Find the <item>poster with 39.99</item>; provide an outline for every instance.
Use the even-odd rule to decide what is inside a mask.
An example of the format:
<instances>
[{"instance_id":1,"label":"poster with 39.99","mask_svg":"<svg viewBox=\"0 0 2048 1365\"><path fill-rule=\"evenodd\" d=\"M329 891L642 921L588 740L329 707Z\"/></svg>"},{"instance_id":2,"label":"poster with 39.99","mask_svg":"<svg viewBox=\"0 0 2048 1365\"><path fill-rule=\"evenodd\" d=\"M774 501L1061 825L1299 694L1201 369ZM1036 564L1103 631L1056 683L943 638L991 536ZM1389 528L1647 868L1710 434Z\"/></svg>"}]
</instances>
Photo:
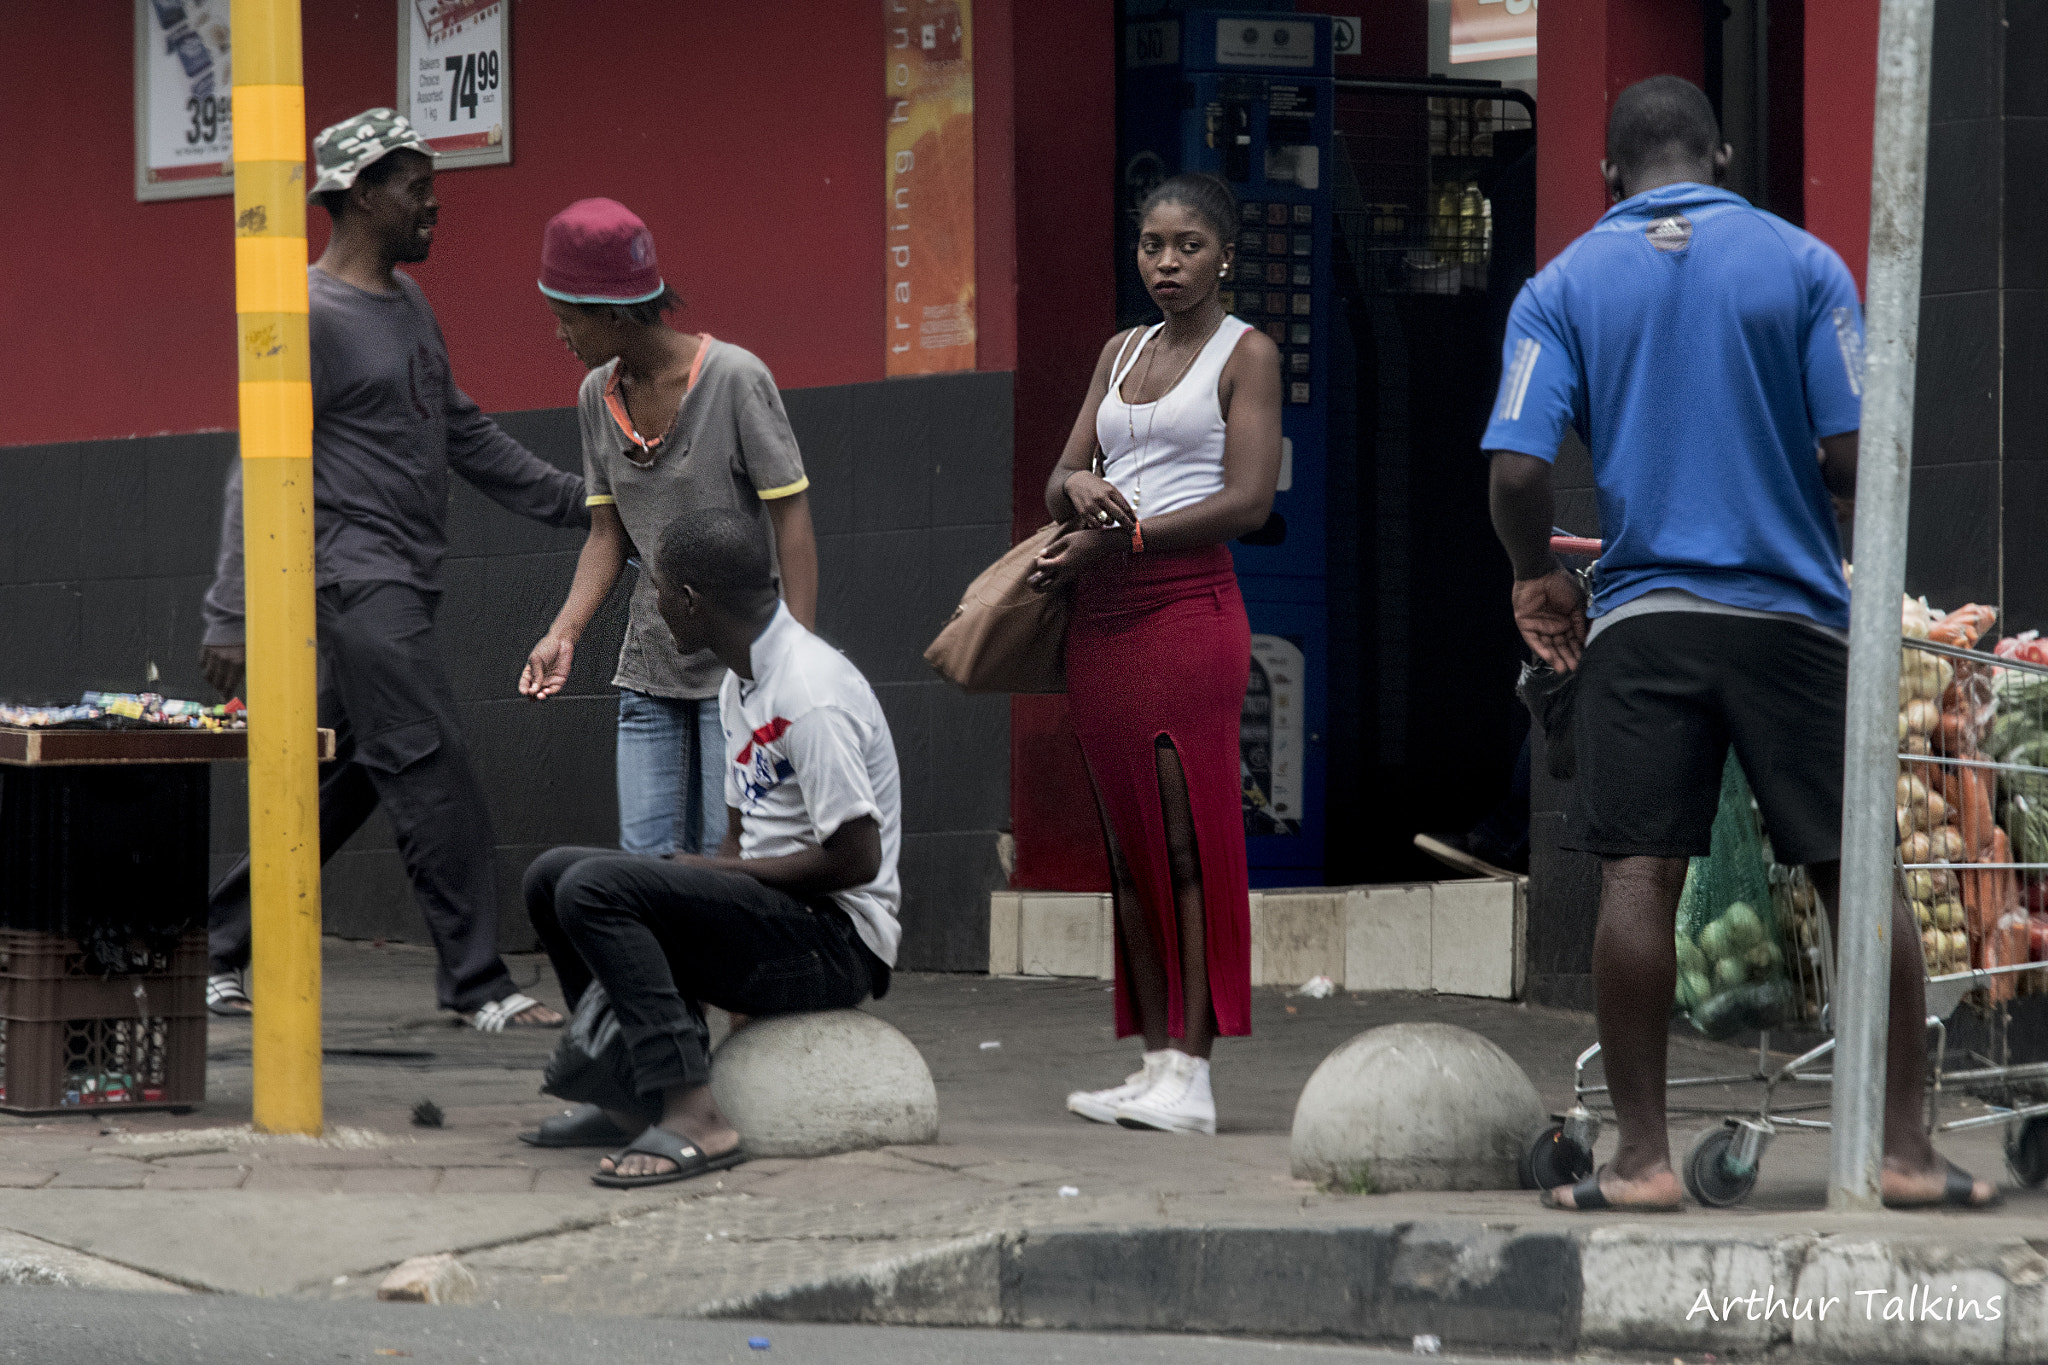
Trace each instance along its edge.
<instances>
[{"instance_id":1,"label":"poster with 39.99","mask_svg":"<svg viewBox=\"0 0 2048 1365\"><path fill-rule=\"evenodd\" d=\"M399 0L399 109L436 153L438 169L511 162L510 0Z\"/></svg>"},{"instance_id":2,"label":"poster with 39.99","mask_svg":"<svg viewBox=\"0 0 2048 1365\"><path fill-rule=\"evenodd\" d=\"M229 0L135 0L136 196L144 201L232 194L231 57Z\"/></svg>"}]
</instances>

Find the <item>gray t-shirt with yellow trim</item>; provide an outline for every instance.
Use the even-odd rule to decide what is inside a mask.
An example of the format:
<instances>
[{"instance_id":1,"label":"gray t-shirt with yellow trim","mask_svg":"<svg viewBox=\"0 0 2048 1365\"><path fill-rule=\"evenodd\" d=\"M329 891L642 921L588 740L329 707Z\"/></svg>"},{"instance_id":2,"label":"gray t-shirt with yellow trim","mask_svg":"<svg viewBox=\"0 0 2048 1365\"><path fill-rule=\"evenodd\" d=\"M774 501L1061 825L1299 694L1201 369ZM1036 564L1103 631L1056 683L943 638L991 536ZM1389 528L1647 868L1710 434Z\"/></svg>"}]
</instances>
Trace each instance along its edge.
<instances>
[{"instance_id":1,"label":"gray t-shirt with yellow trim","mask_svg":"<svg viewBox=\"0 0 2048 1365\"><path fill-rule=\"evenodd\" d=\"M616 361L590 371L579 390L579 415L588 503L615 505L642 568L633 591L626 633L613 685L667 698L699 699L717 696L726 668L708 650L682 657L659 614L653 582L645 567L669 522L687 507L737 508L768 525L763 502L801 493L809 486L801 455L772 375L763 362L745 349L706 337L706 351L672 433L657 446L650 461L625 435L604 400Z\"/></svg>"}]
</instances>

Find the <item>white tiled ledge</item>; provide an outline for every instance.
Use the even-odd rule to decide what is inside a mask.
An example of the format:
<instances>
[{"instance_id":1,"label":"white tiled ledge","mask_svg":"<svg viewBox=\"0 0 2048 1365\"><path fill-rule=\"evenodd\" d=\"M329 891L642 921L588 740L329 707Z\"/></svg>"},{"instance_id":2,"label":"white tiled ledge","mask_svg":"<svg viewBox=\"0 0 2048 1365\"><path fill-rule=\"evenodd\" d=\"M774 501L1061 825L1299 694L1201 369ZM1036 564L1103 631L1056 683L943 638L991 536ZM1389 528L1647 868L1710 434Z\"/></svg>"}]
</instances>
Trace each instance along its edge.
<instances>
[{"instance_id":1,"label":"white tiled ledge","mask_svg":"<svg viewBox=\"0 0 2048 1365\"><path fill-rule=\"evenodd\" d=\"M1252 980L1255 985L1297 985L1323 974L1342 989L1423 991L1501 999L1519 998L1524 981L1525 883L1516 879L1482 879L1391 885L1254 891L1251 896ZM1111 898L1105 894L998 890L991 895L990 974L1111 979L1114 950Z\"/></svg>"}]
</instances>

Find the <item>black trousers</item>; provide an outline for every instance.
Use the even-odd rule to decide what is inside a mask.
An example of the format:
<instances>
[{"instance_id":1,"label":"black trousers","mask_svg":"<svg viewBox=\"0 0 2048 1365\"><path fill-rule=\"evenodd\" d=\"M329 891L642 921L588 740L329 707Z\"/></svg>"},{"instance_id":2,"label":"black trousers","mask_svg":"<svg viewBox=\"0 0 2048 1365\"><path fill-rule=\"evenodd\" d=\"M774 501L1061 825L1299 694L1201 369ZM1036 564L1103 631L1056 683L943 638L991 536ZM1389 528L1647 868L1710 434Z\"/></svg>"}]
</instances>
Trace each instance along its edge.
<instances>
[{"instance_id":1,"label":"black trousers","mask_svg":"<svg viewBox=\"0 0 2048 1365\"><path fill-rule=\"evenodd\" d=\"M708 1031L701 1002L749 1015L846 1008L887 990L889 969L862 944L848 915L827 900L811 906L747 877L606 849L565 847L541 855L530 867L523 882L526 906L572 1009L593 978L603 984L631 1050L637 1093L656 1100L664 1090L707 1084L711 1074Z\"/></svg>"},{"instance_id":2,"label":"black trousers","mask_svg":"<svg viewBox=\"0 0 2048 1365\"><path fill-rule=\"evenodd\" d=\"M336 730L337 758L322 766L320 785L321 860L324 865L381 803L387 814L415 895L438 953L437 994L441 1007L468 1012L515 990L498 950L498 912L493 833L487 801L466 746L433 627L439 595L394 582L352 582L321 589L317 595L320 662L319 724ZM250 938L249 861L245 856L212 891L209 910L210 952L214 971L236 971L248 963Z\"/></svg>"}]
</instances>

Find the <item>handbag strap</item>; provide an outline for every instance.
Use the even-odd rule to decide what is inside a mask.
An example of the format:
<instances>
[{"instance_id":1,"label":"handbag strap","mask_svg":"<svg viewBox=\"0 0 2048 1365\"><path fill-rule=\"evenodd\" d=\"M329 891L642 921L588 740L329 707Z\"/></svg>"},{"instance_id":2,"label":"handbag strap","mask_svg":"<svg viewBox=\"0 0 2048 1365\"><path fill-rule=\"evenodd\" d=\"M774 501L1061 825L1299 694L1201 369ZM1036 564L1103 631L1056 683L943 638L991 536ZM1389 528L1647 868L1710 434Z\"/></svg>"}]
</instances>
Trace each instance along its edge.
<instances>
[{"instance_id":1,"label":"handbag strap","mask_svg":"<svg viewBox=\"0 0 2048 1365\"><path fill-rule=\"evenodd\" d=\"M1154 328L1137 327L1130 330L1125 336L1112 367L1109 392L1115 393L1119 388L1125 373L1125 358L1135 340L1142 348L1143 340ZM1106 477L1106 453L1097 437L1094 443L1090 469L1097 477ZM1136 363L1134 354L1131 362Z\"/></svg>"},{"instance_id":2,"label":"handbag strap","mask_svg":"<svg viewBox=\"0 0 2048 1365\"><path fill-rule=\"evenodd\" d=\"M1120 385L1127 372L1125 365L1125 356L1134 340L1138 343L1140 350L1147 339L1163 326L1163 322L1152 326L1132 329L1120 346L1116 361L1112 368L1110 391L1117 393L1121 402ZM1129 359L1134 367L1138 355L1132 352Z\"/></svg>"}]
</instances>

